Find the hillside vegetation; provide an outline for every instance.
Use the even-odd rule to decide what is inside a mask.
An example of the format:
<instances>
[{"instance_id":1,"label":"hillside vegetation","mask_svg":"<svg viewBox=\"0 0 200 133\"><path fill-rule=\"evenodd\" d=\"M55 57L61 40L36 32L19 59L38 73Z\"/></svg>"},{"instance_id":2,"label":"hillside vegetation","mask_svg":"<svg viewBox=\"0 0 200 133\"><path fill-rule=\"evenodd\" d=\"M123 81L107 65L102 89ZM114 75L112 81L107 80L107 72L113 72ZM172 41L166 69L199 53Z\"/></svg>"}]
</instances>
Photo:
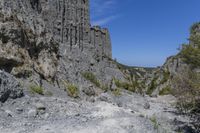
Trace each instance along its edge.
<instances>
[{"instance_id":1,"label":"hillside vegetation","mask_svg":"<svg viewBox=\"0 0 200 133\"><path fill-rule=\"evenodd\" d=\"M200 131L200 122L199 124L200 118L200 70L200 42L200 23L195 23L191 28L191 35L189 39L189 43L188 44L184 44L178 56L189 66L188 69L187 69L175 77L173 81L175 87L174 88L174 94L178 99L177 107L184 113L189 114L194 121L194 123L193 124L197 130L198 131Z\"/></svg>"}]
</instances>

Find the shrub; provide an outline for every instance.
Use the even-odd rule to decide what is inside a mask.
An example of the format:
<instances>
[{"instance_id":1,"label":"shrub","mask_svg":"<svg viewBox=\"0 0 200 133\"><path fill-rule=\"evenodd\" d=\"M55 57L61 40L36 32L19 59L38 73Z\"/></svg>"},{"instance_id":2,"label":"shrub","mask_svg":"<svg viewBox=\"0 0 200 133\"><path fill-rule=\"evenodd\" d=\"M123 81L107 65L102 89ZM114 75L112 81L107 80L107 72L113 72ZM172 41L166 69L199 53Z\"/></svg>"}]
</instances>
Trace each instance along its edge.
<instances>
[{"instance_id":1,"label":"shrub","mask_svg":"<svg viewBox=\"0 0 200 133\"><path fill-rule=\"evenodd\" d=\"M126 90L134 92L135 90L135 88L131 83L127 82L123 82L119 80L115 79L114 78L115 85L119 88L126 89Z\"/></svg>"},{"instance_id":2,"label":"shrub","mask_svg":"<svg viewBox=\"0 0 200 133\"><path fill-rule=\"evenodd\" d=\"M168 71L164 71L163 73L163 77L161 81L160 80L160 84L163 84L169 80L170 76L170 72Z\"/></svg>"},{"instance_id":3,"label":"shrub","mask_svg":"<svg viewBox=\"0 0 200 133\"><path fill-rule=\"evenodd\" d=\"M157 120L155 116L152 116L150 119L154 126L154 129L158 129L159 125L159 122L158 124Z\"/></svg>"},{"instance_id":4,"label":"shrub","mask_svg":"<svg viewBox=\"0 0 200 133\"><path fill-rule=\"evenodd\" d=\"M53 96L53 93L50 91L46 91L45 94L47 96Z\"/></svg>"},{"instance_id":5,"label":"shrub","mask_svg":"<svg viewBox=\"0 0 200 133\"><path fill-rule=\"evenodd\" d=\"M78 88L74 85L72 84L68 84L66 87L67 94L71 97L76 98L79 96L79 92Z\"/></svg>"},{"instance_id":6,"label":"shrub","mask_svg":"<svg viewBox=\"0 0 200 133\"><path fill-rule=\"evenodd\" d=\"M106 85L102 85L101 88L103 90L106 92L110 89L109 85L107 83Z\"/></svg>"},{"instance_id":7,"label":"shrub","mask_svg":"<svg viewBox=\"0 0 200 133\"><path fill-rule=\"evenodd\" d=\"M151 95L156 88L157 86L157 77L154 77L150 84L150 86L148 88L146 93L149 95Z\"/></svg>"},{"instance_id":8,"label":"shrub","mask_svg":"<svg viewBox=\"0 0 200 133\"><path fill-rule=\"evenodd\" d=\"M199 61L200 57L200 36L199 32L197 35L196 30L197 26L198 27L200 28L200 24L195 24L191 29L191 34L190 39L189 37L190 43L188 44L183 44L180 54L179 54L185 63L192 65L192 67L199 67L200 65L200 59Z\"/></svg>"},{"instance_id":9,"label":"shrub","mask_svg":"<svg viewBox=\"0 0 200 133\"><path fill-rule=\"evenodd\" d=\"M166 86L166 87L162 89L159 93L159 95L166 95L171 94L172 89L171 88L170 86Z\"/></svg>"},{"instance_id":10,"label":"shrub","mask_svg":"<svg viewBox=\"0 0 200 133\"><path fill-rule=\"evenodd\" d=\"M32 93L36 93L42 95L44 95L44 88L40 86L36 85L32 85L31 84L30 89Z\"/></svg>"},{"instance_id":11,"label":"shrub","mask_svg":"<svg viewBox=\"0 0 200 133\"><path fill-rule=\"evenodd\" d=\"M93 83L94 84L98 87L102 87L101 86L99 81L93 73L89 72L86 72L82 73L82 76L86 79Z\"/></svg>"},{"instance_id":12,"label":"shrub","mask_svg":"<svg viewBox=\"0 0 200 133\"><path fill-rule=\"evenodd\" d=\"M122 89L118 88L113 91L111 92L116 96L120 96L121 94L121 90Z\"/></svg>"},{"instance_id":13,"label":"shrub","mask_svg":"<svg viewBox=\"0 0 200 133\"><path fill-rule=\"evenodd\" d=\"M200 131L200 122L199 124L200 116L200 74L192 71L193 70L188 69L178 75L172 80L173 82L174 87L173 89L173 93L177 98L177 107L182 113L190 115L193 122L193 126L196 127L197 131Z\"/></svg>"},{"instance_id":14,"label":"shrub","mask_svg":"<svg viewBox=\"0 0 200 133\"><path fill-rule=\"evenodd\" d=\"M200 57L200 48L197 48L191 45L184 45L182 51L181 49L180 55L184 62L191 65L193 67L199 67L200 65L200 59L199 61Z\"/></svg>"}]
</instances>

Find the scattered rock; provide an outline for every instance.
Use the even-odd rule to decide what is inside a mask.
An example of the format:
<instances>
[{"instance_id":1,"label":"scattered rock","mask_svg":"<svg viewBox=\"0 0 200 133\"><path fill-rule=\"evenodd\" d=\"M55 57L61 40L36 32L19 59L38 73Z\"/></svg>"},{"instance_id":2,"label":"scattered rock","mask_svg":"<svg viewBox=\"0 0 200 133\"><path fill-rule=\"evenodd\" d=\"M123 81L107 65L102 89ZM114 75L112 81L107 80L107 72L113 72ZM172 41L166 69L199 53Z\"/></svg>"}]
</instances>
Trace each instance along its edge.
<instances>
[{"instance_id":1,"label":"scattered rock","mask_svg":"<svg viewBox=\"0 0 200 133\"><path fill-rule=\"evenodd\" d=\"M46 110L46 108L44 104L40 103L36 103L35 106L37 110Z\"/></svg>"},{"instance_id":2,"label":"scattered rock","mask_svg":"<svg viewBox=\"0 0 200 133\"><path fill-rule=\"evenodd\" d=\"M35 118L37 115L37 110L35 109L30 109L28 112L28 118Z\"/></svg>"},{"instance_id":3,"label":"scattered rock","mask_svg":"<svg viewBox=\"0 0 200 133\"><path fill-rule=\"evenodd\" d=\"M111 85L111 86L110 90L111 88L111 91L114 91L118 88L115 83L113 79Z\"/></svg>"},{"instance_id":4,"label":"scattered rock","mask_svg":"<svg viewBox=\"0 0 200 133\"><path fill-rule=\"evenodd\" d=\"M110 101L109 100L108 95L109 94L103 93L99 96L99 100L106 102Z\"/></svg>"},{"instance_id":5,"label":"scattered rock","mask_svg":"<svg viewBox=\"0 0 200 133\"><path fill-rule=\"evenodd\" d=\"M150 105L149 102L145 102L144 107L144 109L150 109Z\"/></svg>"},{"instance_id":6,"label":"scattered rock","mask_svg":"<svg viewBox=\"0 0 200 133\"><path fill-rule=\"evenodd\" d=\"M122 102L118 102L117 105L119 107L123 107L123 106Z\"/></svg>"},{"instance_id":7,"label":"scattered rock","mask_svg":"<svg viewBox=\"0 0 200 133\"><path fill-rule=\"evenodd\" d=\"M89 87L84 89L83 91L86 95L90 96L94 96L95 94L94 87L92 86Z\"/></svg>"},{"instance_id":8,"label":"scattered rock","mask_svg":"<svg viewBox=\"0 0 200 133\"><path fill-rule=\"evenodd\" d=\"M17 114L21 114L24 110L21 108L16 108Z\"/></svg>"},{"instance_id":9,"label":"scattered rock","mask_svg":"<svg viewBox=\"0 0 200 133\"><path fill-rule=\"evenodd\" d=\"M45 113L42 117L44 119L48 119L50 115L49 113Z\"/></svg>"},{"instance_id":10,"label":"scattered rock","mask_svg":"<svg viewBox=\"0 0 200 133\"><path fill-rule=\"evenodd\" d=\"M13 112L9 111L11 110L6 110L5 113L6 113L8 117L13 117Z\"/></svg>"},{"instance_id":11,"label":"scattered rock","mask_svg":"<svg viewBox=\"0 0 200 133\"><path fill-rule=\"evenodd\" d=\"M20 88L20 83L11 75L6 72L0 70L0 102L4 102L9 98L10 98L14 99L19 98L23 96L23 92L21 86Z\"/></svg>"}]
</instances>

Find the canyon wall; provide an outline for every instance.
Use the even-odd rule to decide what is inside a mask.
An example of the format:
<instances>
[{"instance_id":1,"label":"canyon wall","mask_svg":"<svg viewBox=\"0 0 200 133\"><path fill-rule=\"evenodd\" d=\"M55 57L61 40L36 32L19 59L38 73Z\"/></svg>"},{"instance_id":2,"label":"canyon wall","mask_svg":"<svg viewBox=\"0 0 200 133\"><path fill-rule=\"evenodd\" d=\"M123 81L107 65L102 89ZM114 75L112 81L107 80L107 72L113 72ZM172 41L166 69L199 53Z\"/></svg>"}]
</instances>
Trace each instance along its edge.
<instances>
[{"instance_id":1,"label":"canyon wall","mask_svg":"<svg viewBox=\"0 0 200 133\"><path fill-rule=\"evenodd\" d=\"M50 81L61 86L61 81L66 80L78 84L87 86L89 84L83 78L82 73L90 71L95 74L100 81L105 84L110 84L113 78L117 78L124 79L122 74L112 60L112 54L111 41L108 30L97 26L91 26L90 21L89 0L1 0L0 3L0 69L2 69L21 79L28 79L30 78L34 81L40 82L40 80L45 80Z\"/></svg>"}]
</instances>

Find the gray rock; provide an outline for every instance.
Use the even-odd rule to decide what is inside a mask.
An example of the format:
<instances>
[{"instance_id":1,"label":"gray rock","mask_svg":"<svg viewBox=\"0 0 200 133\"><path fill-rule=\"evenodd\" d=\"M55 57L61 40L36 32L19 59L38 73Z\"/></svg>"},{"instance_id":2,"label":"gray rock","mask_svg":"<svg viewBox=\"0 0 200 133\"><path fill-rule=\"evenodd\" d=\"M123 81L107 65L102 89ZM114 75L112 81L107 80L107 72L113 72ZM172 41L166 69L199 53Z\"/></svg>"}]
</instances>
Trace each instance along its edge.
<instances>
[{"instance_id":1,"label":"gray rock","mask_svg":"<svg viewBox=\"0 0 200 133\"><path fill-rule=\"evenodd\" d=\"M85 82L86 79L82 77L81 73L88 71L94 74L103 86L109 84L113 77L123 79L123 73L118 69L116 64L112 60L111 42L110 40L109 31L98 26L91 27L90 21L89 4L89 0L77 0L76 2L64 0L48 0L50 1L42 0L20 0L22 1L14 0L0 0L0 62L3 60L0 64L0 69L3 69L17 77L24 78L30 77L37 81L41 78L54 83L58 84L59 87L64 88L63 81L68 81L74 84L79 88L88 88L88 82ZM90 96L95 94L89 92Z\"/></svg>"},{"instance_id":2,"label":"gray rock","mask_svg":"<svg viewBox=\"0 0 200 133\"><path fill-rule=\"evenodd\" d=\"M95 94L95 92L93 86L91 86L89 87L84 89L83 91L86 95L90 96L94 96Z\"/></svg>"},{"instance_id":3,"label":"gray rock","mask_svg":"<svg viewBox=\"0 0 200 133\"><path fill-rule=\"evenodd\" d=\"M23 113L24 110L21 108L16 108L17 113L19 114Z\"/></svg>"},{"instance_id":4,"label":"gray rock","mask_svg":"<svg viewBox=\"0 0 200 133\"><path fill-rule=\"evenodd\" d=\"M9 98L10 98L14 99L19 98L23 96L23 92L21 86L20 88L20 83L11 75L7 73L0 70L0 102L4 102Z\"/></svg>"},{"instance_id":5,"label":"gray rock","mask_svg":"<svg viewBox=\"0 0 200 133\"><path fill-rule=\"evenodd\" d=\"M150 109L150 106L149 102L146 101L144 105L144 109Z\"/></svg>"},{"instance_id":6,"label":"gray rock","mask_svg":"<svg viewBox=\"0 0 200 133\"><path fill-rule=\"evenodd\" d=\"M35 109L30 109L28 112L28 118L35 118L37 115L37 110Z\"/></svg>"},{"instance_id":7,"label":"gray rock","mask_svg":"<svg viewBox=\"0 0 200 133\"><path fill-rule=\"evenodd\" d=\"M5 112L8 117L13 117L14 116L13 112L9 111L11 110L6 110Z\"/></svg>"},{"instance_id":8,"label":"gray rock","mask_svg":"<svg viewBox=\"0 0 200 133\"><path fill-rule=\"evenodd\" d=\"M108 102L109 102L110 98L109 100L109 97L107 93L104 93L100 94L100 95L98 99L101 101Z\"/></svg>"},{"instance_id":9,"label":"gray rock","mask_svg":"<svg viewBox=\"0 0 200 133\"><path fill-rule=\"evenodd\" d=\"M111 85L111 91L114 91L118 88L115 83L113 79Z\"/></svg>"},{"instance_id":10,"label":"gray rock","mask_svg":"<svg viewBox=\"0 0 200 133\"><path fill-rule=\"evenodd\" d=\"M40 103L36 103L35 106L37 110L45 110L46 108L44 104Z\"/></svg>"}]
</instances>

